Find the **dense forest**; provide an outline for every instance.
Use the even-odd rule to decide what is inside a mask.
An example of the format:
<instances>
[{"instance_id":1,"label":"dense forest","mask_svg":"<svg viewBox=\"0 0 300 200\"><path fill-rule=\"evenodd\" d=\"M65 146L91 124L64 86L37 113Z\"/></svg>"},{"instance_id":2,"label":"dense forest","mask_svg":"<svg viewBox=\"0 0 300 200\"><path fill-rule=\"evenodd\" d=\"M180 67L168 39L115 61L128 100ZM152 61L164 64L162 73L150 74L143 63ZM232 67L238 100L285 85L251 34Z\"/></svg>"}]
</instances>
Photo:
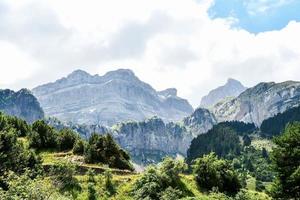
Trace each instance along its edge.
<instances>
[{"instance_id":1,"label":"dense forest","mask_svg":"<svg viewBox=\"0 0 300 200\"><path fill-rule=\"evenodd\" d=\"M288 123L291 122L296 121L300 121L300 107L296 107L285 111L286 112L280 113L279 113L273 117L267 119L263 121L260 128L261 134L262 136L267 137L271 137L276 136L283 132L283 131Z\"/></svg>"},{"instance_id":2,"label":"dense forest","mask_svg":"<svg viewBox=\"0 0 300 200\"><path fill-rule=\"evenodd\" d=\"M167 157L161 163L147 167L144 172L138 173L134 171L129 155L116 144L112 136L104 134L94 134L87 140L81 139L77 133L69 129L57 130L47 124L43 120L39 120L30 125L24 121L1 113L0 120L0 200L37 199L86 199L91 200L102 199L129 200L175 200L179 199L188 200L248 200L283 199L299 199L300 133L300 123L292 123L288 125L281 135L274 139L274 145L267 148L258 145L261 141L256 132L255 126L238 122L226 122L216 125L207 133L199 136L193 140L186 161Z\"/></svg>"}]
</instances>

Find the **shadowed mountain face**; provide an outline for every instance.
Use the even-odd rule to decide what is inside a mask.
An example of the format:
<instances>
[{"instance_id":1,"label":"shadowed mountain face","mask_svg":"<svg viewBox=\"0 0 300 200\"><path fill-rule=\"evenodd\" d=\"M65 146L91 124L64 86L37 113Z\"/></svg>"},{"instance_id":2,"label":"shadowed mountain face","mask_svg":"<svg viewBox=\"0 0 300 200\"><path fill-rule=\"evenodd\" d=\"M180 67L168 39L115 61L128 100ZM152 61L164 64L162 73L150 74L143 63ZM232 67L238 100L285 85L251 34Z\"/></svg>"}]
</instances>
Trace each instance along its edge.
<instances>
[{"instance_id":1,"label":"shadowed mountain face","mask_svg":"<svg viewBox=\"0 0 300 200\"><path fill-rule=\"evenodd\" d=\"M27 121L27 122L31 123L35 121L44 117L44 113L37 99L33 96L29 90L25 89L21 89L21 90L17 92L7 89L4 90L0 90L0 111L6 113L6 114L15 116Z\"/></svg>"},{"instance_id":2,"label":"shadowed mountain face","mask_svg":"<svg viewBox=\"0 0 300 200\"><path fill-rule=\"evenodd\" d=\"M234 120L248 122L253 123L258 126L266 119L273 116L278 113L281 113L289 109L300 105L300 82L288 81L287 82L279 83L269 82L271 83L260 83L253 87L248 89L241 94L237 97L233 99L226 101L218 103L212 108L212 111L218 121L229 121Z\"/></svg>"},{"instance_id":3,"label":"shadowed mountain face","mask_svg":"<svg viewBox=\"0 0 300 200\"><path fill-rule=\"evenodd\" d=\"M209 94L201 99L201 103L200 106L203 107L207 108L212 106L219 102L227 97L236 97L240 94L247 89L247 88L242 85L239 81L232 79L228 79L227 83L223 86L221 86L209 92Z\"/></svg>"},{"instance_id":4,"label":"shadowed mountain face","mask_svg":"<svg viewBox=\"0 0 300 200\"><path fill-rule=\"evenodd\" d=\"M91 75L81 70L77 70L66 77L58 80L53 83L49 83L35 88L32 91L40 102L47 116L55 117L65 122L69 121L81 124L100 124L110 126L119 122L131 120L136 120L140 121L150 117L157 116L161 118L165 121L178 121L182 119L193 112L193 109L187 100L177 97L177 93L176 89L168 89L164 91L158 92L149 85L139 80L131 70L123 69L109 72L102 76L96 75Z\"/></svg>"}]
</instances>

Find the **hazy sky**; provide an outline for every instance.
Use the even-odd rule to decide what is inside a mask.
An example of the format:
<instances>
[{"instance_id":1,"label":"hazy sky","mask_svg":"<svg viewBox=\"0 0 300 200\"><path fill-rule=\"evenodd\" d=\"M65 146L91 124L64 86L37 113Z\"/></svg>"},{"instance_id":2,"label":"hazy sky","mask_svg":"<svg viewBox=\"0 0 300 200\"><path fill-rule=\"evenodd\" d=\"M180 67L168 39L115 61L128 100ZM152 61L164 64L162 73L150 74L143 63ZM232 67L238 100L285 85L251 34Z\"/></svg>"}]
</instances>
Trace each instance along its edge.
<instances>
[{"instance_id":1,"label":"hazy sky","mask_svg":"<svg viewBox=\"0 0 300 200\"><path fill-rule=\"evenodd\" d=\"M155 89L160 90L170 87L177 87L180 96L186 98L195 106L199 105L201 97L215 87L225 83L228 77L238 79L248 87L262 81L271 81L300 80L300 0L139 0L42 0L0 0L0 88L20 89L24 87L31 88L40 84L55 80L70 73L76 69L83 69L92 74L103 74L108 71L120 68L131 68L140 79L152 85Z\"/></svg>"}]
</instances>

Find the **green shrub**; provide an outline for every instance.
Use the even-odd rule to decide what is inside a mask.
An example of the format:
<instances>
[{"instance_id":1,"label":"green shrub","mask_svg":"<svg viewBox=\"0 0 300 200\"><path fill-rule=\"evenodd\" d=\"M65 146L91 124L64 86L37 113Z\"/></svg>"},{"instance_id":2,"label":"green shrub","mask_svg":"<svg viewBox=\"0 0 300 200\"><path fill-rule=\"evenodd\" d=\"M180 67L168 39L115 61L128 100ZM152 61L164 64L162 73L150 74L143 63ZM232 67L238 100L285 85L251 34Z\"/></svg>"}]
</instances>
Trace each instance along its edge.
<instances>
[{"instance_id":1,"label":"green shrub","mask_svg":"<svg viewBox=\"0 0 300 200\"><path fill-rule=\"evenodd\" d=\"M66 128L60 131L57 138L57 142L60 149L61 150L68 150L73 149L75 143L79 137L79 135L70 129L66 129Z\"/></svg>"},{"instance_id":2,"label":"green shrub","mask_svg":"<svg viewBox=\"0 0 300 200\"><path fill-rule=\"evenodd\" d=\"M241 184L239 180L238 175L234 170L230 163L226 160L220 159L213 153L211 153L200 158L196 160L193 166L195 175L196 175L196 180L199 186L208 190L212 190L213 188L217 188L221 192L226 192L230 194L237 193L241 187Z\"/></svg>"},{"instance_id":3,"label":"green shrub","mask_svg":"<svg viewBox=\"0 0 300 200\"><path fill-rule=\"evenodd\" d=\"M78 138L75 142L73 149L73 153L79 155L83 155L84 153L85 145L86 145L84 141L82 139Z\"/></svg>"},{"instance_id":4,"label":"green shrub","mask_svg":"<svg viewBox=\"0 0 300 200\"><path fill-rule=\"evenodd\" d=\"M56 130L52 127L46 124L45 121L41 120L37 120L39 121L34 122L32 126L32 133L29 134L29 141L30 147L32 147L38 149L49 148L53 148L57 147L57 134Z\"/></svg>"}]
</instances>

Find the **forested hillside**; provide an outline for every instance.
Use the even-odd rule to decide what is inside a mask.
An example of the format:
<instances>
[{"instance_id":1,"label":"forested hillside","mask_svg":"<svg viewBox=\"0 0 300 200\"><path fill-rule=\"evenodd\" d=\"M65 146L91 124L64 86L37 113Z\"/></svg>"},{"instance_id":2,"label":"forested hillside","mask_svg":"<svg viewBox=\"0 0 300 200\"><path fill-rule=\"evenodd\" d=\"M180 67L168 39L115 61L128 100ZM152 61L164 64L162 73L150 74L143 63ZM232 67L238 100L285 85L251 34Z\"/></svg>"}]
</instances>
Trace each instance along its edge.
<instances>
[{"instance_id":1,"label":"forested hillside","mask_svg":"<svg viewBox=\"0 0 300 200\"><path fill-rule=\"evenodd\" d=\"M291 109L290 109L282 113L280 113L274 116L263 121L260 128L262 136L271 137L279 135L284 130L286 126L289 122L300 121L300 107L296 107Z\"/></svg>"}]
</instances>

